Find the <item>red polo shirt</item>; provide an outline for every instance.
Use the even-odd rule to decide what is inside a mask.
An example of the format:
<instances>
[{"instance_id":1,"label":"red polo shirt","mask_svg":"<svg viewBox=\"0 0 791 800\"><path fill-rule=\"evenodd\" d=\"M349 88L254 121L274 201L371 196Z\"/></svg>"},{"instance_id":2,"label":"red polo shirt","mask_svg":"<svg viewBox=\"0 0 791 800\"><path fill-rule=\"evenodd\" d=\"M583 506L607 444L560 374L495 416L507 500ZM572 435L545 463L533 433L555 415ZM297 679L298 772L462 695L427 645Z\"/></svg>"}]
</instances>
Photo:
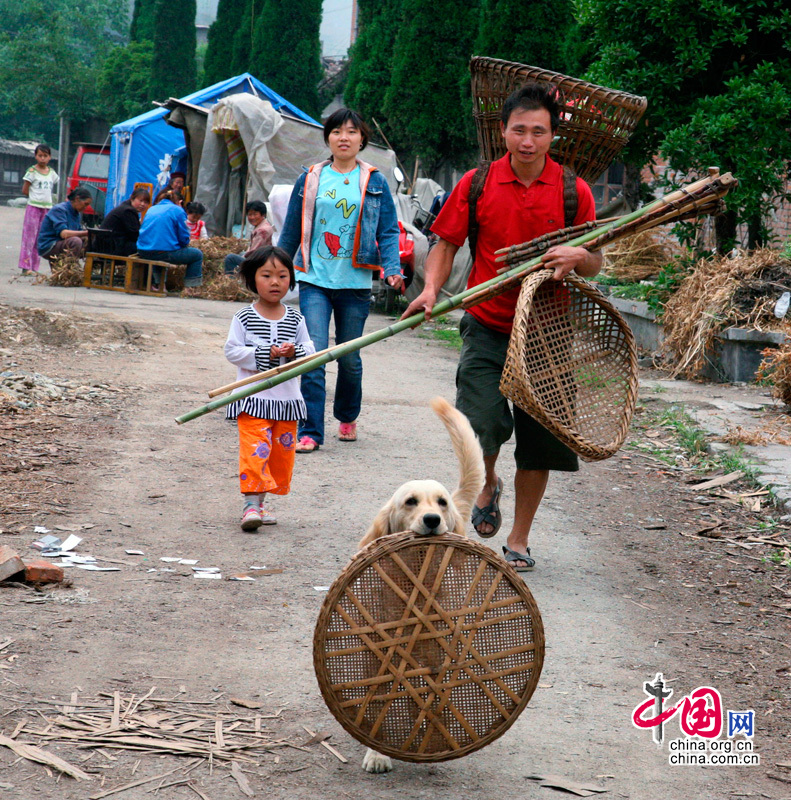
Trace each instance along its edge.
<instances>
[{"instance_id":1,"label":"red polo shirt","mask_svg":"<svg viewBox=\"0 0 791 800\"><path fill-rule=\"evenodd\" d=\"M468 282L468 289L494 277L502 264L495 261L495 250L531 240L535 237L564 228L563 169L547 155L545 166L539 178L526 187L514 174L508 154L492 163L476 208L479 227L476 258ZM452 192L432 227L432 231L450 243L460 247L467 238L469 217L468 200L474 170L465 174ZM487 327L509 334L519 293L519 287L470 308L469 312ZM578 207L574 225L595 219L595 206L591 190L586 182L577 177Z\"/></svg>"}]
</instances>

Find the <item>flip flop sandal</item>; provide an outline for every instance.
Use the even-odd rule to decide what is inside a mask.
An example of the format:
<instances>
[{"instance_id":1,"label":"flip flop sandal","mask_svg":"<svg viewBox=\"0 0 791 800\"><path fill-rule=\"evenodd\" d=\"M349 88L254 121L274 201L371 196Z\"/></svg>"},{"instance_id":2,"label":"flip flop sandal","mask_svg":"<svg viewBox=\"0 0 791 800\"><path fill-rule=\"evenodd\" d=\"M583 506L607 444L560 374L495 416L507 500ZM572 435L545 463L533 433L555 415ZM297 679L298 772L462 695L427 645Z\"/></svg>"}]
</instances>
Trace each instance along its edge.
<instances>
[{"instance_id":1,"label":"flip flop sandal","mask_svg":"<svg viewBox=\"0 0 791 800\"><path fill-rule=\"evenodd\" d=\"M526 548L526 554L520 553L504 545L502 548L505 560L513 567L516 572L525 572L533 570L536 561L530 556L530 548ZM514 562L523 561L526 565L517 566Z\"/></svg>"},{"instance_id":2,"label":"flip flop sandal","mask_svg":"<svg viewBox=\"0 0 791 800\"><path fill-rule=\"evenodd\" d=\"M356 422L352 422L350 423L340 423L338 438L340 441L353 442L357 440L356 428L357 428Z\"/></svg>"},{"instance_id":3,"label":"flip flop sandal","mask_svg":"<svg viewBox=\"0 0 791 800\"><path fill-rule=\"evenodd\" d=\"M498 478L497 486L493 492L491 499L488 505L481 507L474 505L472 510L471 521L476 531L481 538L491 538L495 536L501 527L502 521L502 515L499 508L499 500L503 486L502 478ZM478 527L482 524L488 524L492 526L492 530L488 532L481 532Z\"/></svg>"}]
</instances>

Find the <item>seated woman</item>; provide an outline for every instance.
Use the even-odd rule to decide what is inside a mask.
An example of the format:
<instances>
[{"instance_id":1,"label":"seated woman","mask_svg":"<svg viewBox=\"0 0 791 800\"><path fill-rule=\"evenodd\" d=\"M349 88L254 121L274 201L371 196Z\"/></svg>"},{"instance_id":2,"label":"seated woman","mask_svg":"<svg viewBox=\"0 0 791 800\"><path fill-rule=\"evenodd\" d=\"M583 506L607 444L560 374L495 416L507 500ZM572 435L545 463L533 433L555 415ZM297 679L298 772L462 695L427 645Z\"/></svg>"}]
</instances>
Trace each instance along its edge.
<instances>
[{"instance_id":1,"label":"seated woman","mask_svg":"<svg viewBox=\"0 0 791 800\"><path fill-rule=\"evenodd\" d=\"M171 174L168 184L156 194L154 201L155 205L159 203L162 198L169 192L173 191L179 193L183 198L186 176L184 172L176 171Z\"/></svg>"},{"instance_id":2,"label":"seated woman","mask_svg":"<svg viewBox=\"0 0 791 800\"><path fill-rule=\"evenodd\" d=\"M187 246L190 240L186 211L181 207L182 197L178 192L169 191L160 202L149 209L141 225L137 243L140 258L153 261L163 261L175 264L186 264L184 283L185 288L196 287L202 285L202 267L203 255L201 250ZM162 280L162 268L154 268L153 282L157 289Z\"/></svg>"},{"instance_id":3,"label":"seated woman","mask_svg":"<svg viewBox=\"0 0 791 800\"><path fill-rule=\"evenodd\" d=\"M78 186L67 195L67 200L52 207L42 221L37 242L37 249L40 256L49 260L64 253L78 259L84 254L88 231L83 229L80 215L82 211L90 205L92 198L90 191L82 186Z\"/></svg>"},{"instance_id":4,"label":"seated woman","mask_svg":"<svg viewBox=\"0 0 791 800\"><path fill-rule=\"evenodd\" d=\"M145 188L138 188L133 191L129 199L123 202L110 211L101 224L100 229L104 233L96 235L96 241L93 246L95 251L111 255L126 256L131 255L137 251L137 243L140 227L140 215L151 204L151 195Z\"/></svg>"},{"instance_id":5,"label":"seated woman","mask_svg":"<svg viewBox=\"0 0 791 800\"><path fill-rule=\"evenodd\" d=\"M274 228L266 219L266 205L261 201L249 201L246 206L246 211L248 223L253 228L249 249L243 254L228 254L224 261L224 274L233 274L237 271L245 256L257 249L271 245Z\"/></svg>"}]
</instances>

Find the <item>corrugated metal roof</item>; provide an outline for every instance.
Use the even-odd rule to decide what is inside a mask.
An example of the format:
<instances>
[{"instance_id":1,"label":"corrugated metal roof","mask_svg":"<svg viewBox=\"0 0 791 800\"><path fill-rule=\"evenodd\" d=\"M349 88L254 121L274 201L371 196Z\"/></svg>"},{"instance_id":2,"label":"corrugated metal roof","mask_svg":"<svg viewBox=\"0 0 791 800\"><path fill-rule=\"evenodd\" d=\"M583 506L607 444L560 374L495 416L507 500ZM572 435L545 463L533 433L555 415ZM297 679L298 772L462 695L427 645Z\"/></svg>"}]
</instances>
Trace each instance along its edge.
<instances>
[{"instance_id":1,"label":"corrugated metal roof","mask_svg":"<svg viewBox=\"0 0 791 800\"><path fill-rule=\"evenodd\" d=\"M0 139L0 154L30 157L32 159L34 155L35 149L39 142L33 141L17 141L5 139ZM58 160L58 151L52 148L52 160Z\"/></svg>"}]
</instances>

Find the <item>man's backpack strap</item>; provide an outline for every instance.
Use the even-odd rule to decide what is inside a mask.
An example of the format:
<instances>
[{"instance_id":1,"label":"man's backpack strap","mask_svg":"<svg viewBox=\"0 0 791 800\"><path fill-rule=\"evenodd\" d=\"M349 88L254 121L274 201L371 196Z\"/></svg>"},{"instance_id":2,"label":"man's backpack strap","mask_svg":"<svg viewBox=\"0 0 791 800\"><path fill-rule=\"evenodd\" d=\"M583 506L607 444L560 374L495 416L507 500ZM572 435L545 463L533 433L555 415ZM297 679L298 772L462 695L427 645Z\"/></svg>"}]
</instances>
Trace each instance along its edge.
<instances>
[{"instance_id":1,"label":"man's backpack strap","mask_svg":"<svg viewBox=\"0 0 791 800\"><path fill-rule=\"evenodd\" d=\"M468 224L468 239L471 256L474 262L475 259L479 226L477 218L477 204L482 194L491 163L483 160L479 165L472 177L468 198L469 219ZM578 210L577 176L571 168L563 166L563 175L564 227L573 227Z\"/></svg>"},{"instance_id":2,"label":"man's backpack strap","mask_svg":"<svg viewBox=\"0 0 791 800\"><path fill-rule=\"evenodd\" d=\"M473 175L470 187L468 198L469 221L468 222L468 239L471 257L474 263L475 258L479 226L477 218L477 203L482 194L485 183L491 164L489 161L482 161Z\"/></svg>"},{"instance_id":3,"label":"man's backpack strap","mask_svg":"<svg viewBox=\"0 0 791 800\"><path fill-rule=\"evenodd\" d=\"M578 210L578 198L576 176L573 170L567 166L563 166L563 186L564 208L564 227L569 227L573 226Z\"/></svg>"}]
</instances>

